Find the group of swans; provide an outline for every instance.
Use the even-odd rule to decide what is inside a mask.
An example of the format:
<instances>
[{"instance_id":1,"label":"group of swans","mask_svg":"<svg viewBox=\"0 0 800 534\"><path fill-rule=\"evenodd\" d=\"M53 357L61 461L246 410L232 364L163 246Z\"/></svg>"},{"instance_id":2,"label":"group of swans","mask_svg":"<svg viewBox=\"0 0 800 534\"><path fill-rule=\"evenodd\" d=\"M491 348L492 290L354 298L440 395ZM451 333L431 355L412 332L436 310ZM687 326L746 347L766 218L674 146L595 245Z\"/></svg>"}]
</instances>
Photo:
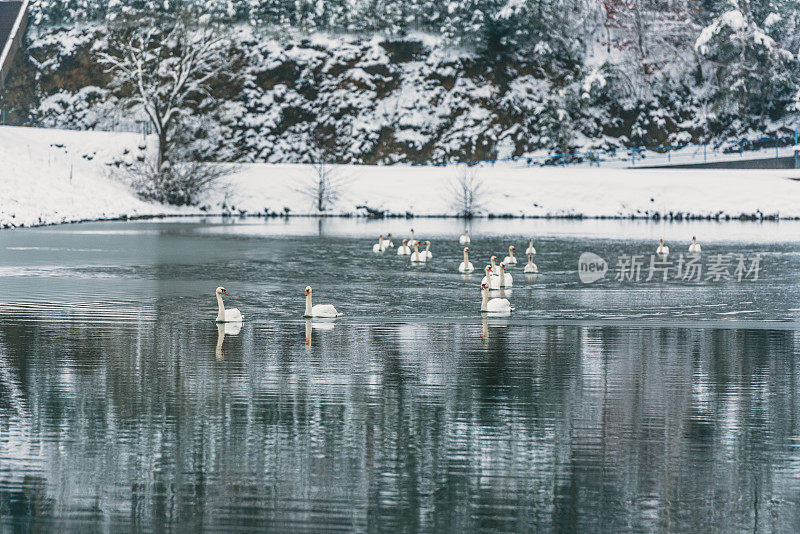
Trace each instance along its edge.
<instances>
[{"instance_id":1,"label":"group of swans","mask_svg":"<svg viewBox=\"0 0 800 534\"><path fill-rule=\"evenodd\" d=\"M381 253L385 252L388 248L394 248L394 245L392 241L392 233L387 233L387 239L384 239L382 234L379 237L378 243L373 245L373 253Z\"/></svg>"},{"instance_id":2,"label":"group of swans","mask_svg":"<svg viewBox=\"0 0 800 534\"><path fill-rule=\"evenodd\" d=\"M411 235L411 239L403 239L401 246L397 248L397 256L410 256L411 263L424 263L433 258L433 255L430 250L431 246L431 241L422 241L416 240L413 227L410 231ZM377 250L379 249L378 245L373 245L373 252L382 252L386 249ZM422 252L418 248L424 244L425 248ZM391 234L387 235L391 238Z\"/></svg>"},{"instance_id":3,"label":"group of swans","mask_svg":"<svg viewBox=\"0 0 800 534\"><path fill-rule=\"evenodd\" d=\"M344 315L337 311L333 305L325 304L312 305L312 288L308 285L305 289L306 303L304 315L305 318L335 318ZM218 287L215 292L218 304L218 314L216 320L217 323L239 323L243 322L243 316L237 308L232 308L226 309L221 295L229 295L224 287Z\"/></svg>"},{"instance_id":4,"label":"group of swans","mask_svg":"<svg viewBox=\"0 0 800 534\"><path fill-rule=\"evenodd\" d=\"M508 256L498 265L496 256L492 256L488 265L484 269L485 275L481 282L482 298L481 311L489 313L509 313L514 310L506 298L489 298L489 291L513 287L513 276L507 271L507 267L518 264L515 255L516 249L512 244L508 250ZM434 256L430 253L431 241L422 242L415 239L413 229L411 229L411 240L404 239L397 252L398 255L409 255L412 263L425 263ZM308 285L305 289L306 302L304 318L336 318L342 316L333 305L325 304L312 305L312 288ZM222 296L228 294L225 288L220 286L215 291L218 306L217 323L241 323L244 317L237 308L225 308ZM373 247L373 252L378 253L384 252L389 248L394 248L390 232L385 240L381 234L378 241ZM535 273L539 270L533 262L534 251L532 238L526 251L529 261L524 270L525 273ZM469 247L465 247L463 259L458 270L463 273L471 273L475 269L469 258ZM471 240L467 229L459 238L459 244L469 244ZM419 251L420 244L425 244L425 250ZM700 248L693 237L693 247Z\"/></svg>"},{"instance_id":5,"label":"group of swans","mask_svg":"<svg viewBox=\"0 0 800 534\"><path fill-rule=\"evenodd\" d=\"M697 241L695 236L693 236L690 244L688 250L689 254L697 254L701 253L701 245ZM657 247L656 254L660 256L667 256L669 253L669 247L664 244L663 238L660 238L659 242L659 246Z\"/></svg>"},{"instance_id":6,"label":"group of swans","mask_svg":"<svg viewBox=\"0 0 800 534\"><path fill-rule=\"evenodd\" d=\"M413 263L424 263L428 261L426 260L432 259L433 255L430 251L431 243L430 241L425 241L426 248L421 252L419 251L419 247L422 242L417 241L414 245L414 251L411 255L410 260Z\"/></svg>"}]
</instances>

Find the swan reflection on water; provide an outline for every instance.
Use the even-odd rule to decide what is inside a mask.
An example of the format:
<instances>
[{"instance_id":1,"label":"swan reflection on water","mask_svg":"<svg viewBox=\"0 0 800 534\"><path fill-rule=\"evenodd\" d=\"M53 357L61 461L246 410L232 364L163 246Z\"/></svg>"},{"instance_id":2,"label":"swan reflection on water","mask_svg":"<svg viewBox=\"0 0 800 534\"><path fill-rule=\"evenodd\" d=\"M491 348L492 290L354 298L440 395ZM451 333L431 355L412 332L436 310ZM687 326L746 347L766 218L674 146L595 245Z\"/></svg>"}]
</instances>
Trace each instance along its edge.
<instances>
[{"instance_id":1,"label":"swan reflection on water","mask_svg":"<svg viewBox=\"0 0 800 534\"><path fill-rule=\"evenodd\" d=\"M217 329L218 335L216 347L216 359L220 361L224 360L225 352L223 348L224 340L226 335L237 335L240 333L243 322L236 322L234 323L217 323Z\"/></svg>"},{"instance_id":2,"label":"swan reflection on water","mask_svg":"<svg viewBox=\"0 0 800 534\"><path fill-rule=\"evenodd\" d=\"M311 348L312 330L325 331L332 331L335 327L335 318L314 318L313 320L310 318L305 318L305 344L307 348Z\"/></svg>"},{"instance_id":3,"label":"swan reflection on water","mask_svg":"<svg viewBox=\"0 0 800 534\"><path fill-rule=\"evenodd\" d=\"M490 332L489 327L496 328L505 328L509 326L508 316L504 316L484 313L482 316L482 333L481 338L484 343L488 341L490 336Z\"/></svg>"}]
</instances>

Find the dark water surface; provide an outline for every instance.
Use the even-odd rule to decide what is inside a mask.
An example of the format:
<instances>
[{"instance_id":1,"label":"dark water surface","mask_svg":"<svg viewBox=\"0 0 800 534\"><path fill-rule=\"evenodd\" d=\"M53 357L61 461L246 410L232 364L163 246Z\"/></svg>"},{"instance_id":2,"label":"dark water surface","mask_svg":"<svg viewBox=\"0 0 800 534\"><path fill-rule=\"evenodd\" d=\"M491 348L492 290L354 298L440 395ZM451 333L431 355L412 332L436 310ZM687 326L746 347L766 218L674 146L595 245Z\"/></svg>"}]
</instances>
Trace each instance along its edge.
<instances>
[{"instance_id":1,"label":"dark water surface","mask_svg":"<svg viewBox=\"0 0 800 534\"><path fill-rule=\"evenodd\" d=\"M481 318L478 274L465 278L455 271L461 259L457 221L210 220L102 223L0 232L0 530L118 530L415 531L800 531L800 245L800 223L659 224L624 221L479 221L472 223L472 263L481 268L492 253L502 256L510 242L522 253L529 235L535 235L540 276L528 280L517 266L509 299L517 309L510 318ZM678 256L694 233L703 244L705 260L720 252L762 257L758 280L616 282L612 273L592 286L579 283L576 258L588 250L613 263L619 254L651 254L662 234ZM370 252L378 233L392 231L396 246L413 223L419 237L433 240L433 261L413 269L406 259ZM332 323L303 321L305 285L313 285L316 303L333 303L346 315ZM221 284L229 291L226 305L242 309L244 325L216 326L213 290Z\"/></svg>"}]
</instances>

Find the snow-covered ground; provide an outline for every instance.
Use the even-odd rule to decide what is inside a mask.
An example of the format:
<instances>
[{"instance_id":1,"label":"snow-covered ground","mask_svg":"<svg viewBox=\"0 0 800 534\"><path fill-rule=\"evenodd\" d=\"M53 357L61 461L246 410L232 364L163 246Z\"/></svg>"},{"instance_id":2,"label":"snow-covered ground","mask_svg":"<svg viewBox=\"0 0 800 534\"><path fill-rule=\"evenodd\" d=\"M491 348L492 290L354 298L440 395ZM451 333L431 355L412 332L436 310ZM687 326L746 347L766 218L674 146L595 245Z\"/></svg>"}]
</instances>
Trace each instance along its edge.
<instances>
[{"instance_id":1,"label":"snow-covered ground","mask_svg":"<svg viewBox=\"0 0 800 534\"><path fill-rule=\"evenodd\" d=\"M526 216L642 217L675 214L705 216L775 215L786 219L800 216L800 172L788 170L699 170L533 167L496 166L479 168L476 173L483 186L482 214ZM155 215L200 213L200 209L181 209L140 201L120 176L117 167L145 152L147 143L139 135L22 128L0 126L0 226L24 226L84 220ZM332 215L366 214L364 206L391 214L412 213L417 216L453 215L458 212L452 189L464 166L394 166L339 166L335 170L339 196L327 212ZM221 182L201 200L206 213L235 212L255 214L288 212L292 215L317 215L315 200L305 193L315 182L315 169L306 165L244 164Z\"/></svg>"},{"instance_id":2,"label":"snow-covered ground","mask_svg":"<svg viewBox=\"0 0 800 534\"><path fill-rule=\"evenodd\" d=\"M109 163L132 157L142 140L141 135L10 127L0 127L0 228L38 225L89 220L179 213L175 208L141 201L124 182L116 178Z\"/></svg>"}]
</instances>

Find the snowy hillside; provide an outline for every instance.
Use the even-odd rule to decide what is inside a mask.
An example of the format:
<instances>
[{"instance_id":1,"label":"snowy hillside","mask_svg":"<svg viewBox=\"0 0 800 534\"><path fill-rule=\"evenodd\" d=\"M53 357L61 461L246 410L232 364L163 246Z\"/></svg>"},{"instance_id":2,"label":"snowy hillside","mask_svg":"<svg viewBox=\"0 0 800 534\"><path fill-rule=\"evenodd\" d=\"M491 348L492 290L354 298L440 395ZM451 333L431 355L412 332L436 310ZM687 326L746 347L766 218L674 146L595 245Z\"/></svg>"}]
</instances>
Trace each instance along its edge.
<instances>
[{"instance_id":1,"label":"snowy hillside","mask_svg":"<svg viewBox=\"0 0 800 534\"><path fill-rule=\"evenodd\" d=\"M331 161L356 164L447 163L695 142L727 144L767 137L791 138L798 119L798 19L789 3L759 3L737 8L738 2L714 3L701 7L689 2L628 1L578 2L566 10L560 2L521 1L450 3L393 1L379 3L207 1L192 0L220 21L219 31L226 34L228 71L211 84L209 98L200 99L181 127L195 154L209 160L285 163L316 161L321 151ZM140 115L120 110L121 92L97 58L110 48L127 3L115 1L113 10L99 0L80 3L49 0L36 3L36 21L26 54L19 54L3 105L12 124L88 129L133 130ZM170 10L173 3L152 3L155 10Z\"/></svg>"},{"instance_id":2,"label":"snowy hillside","mask_svg":"<svg viewBox=\"0 0 800 534\"><path fill-rule=\"evenodd\" d=\"M0 127L0 159L3 163L0 184L0 227L15 227L85 220L167 214L204 213L318 215L314 199L307 194L317 175L311 165L243 164L206 194L197 208L176 208L140 201L130 189L121 170L142 154L153 141L137 135L5 127ZM633 170L606 168L520 168L495 166L477 168L476 175L485 192L480 196L480 214L492 216L587 217L721 217L800 217L800 185L791 171ZM452 191L465 166L369 166L345 165L334 168L338 198L325 212L329 215L364 215L371 214L429 216L457 214L459 209Z\"/></svg>"}]
</instances>

